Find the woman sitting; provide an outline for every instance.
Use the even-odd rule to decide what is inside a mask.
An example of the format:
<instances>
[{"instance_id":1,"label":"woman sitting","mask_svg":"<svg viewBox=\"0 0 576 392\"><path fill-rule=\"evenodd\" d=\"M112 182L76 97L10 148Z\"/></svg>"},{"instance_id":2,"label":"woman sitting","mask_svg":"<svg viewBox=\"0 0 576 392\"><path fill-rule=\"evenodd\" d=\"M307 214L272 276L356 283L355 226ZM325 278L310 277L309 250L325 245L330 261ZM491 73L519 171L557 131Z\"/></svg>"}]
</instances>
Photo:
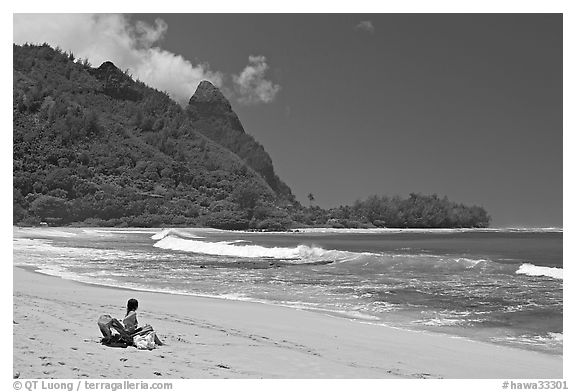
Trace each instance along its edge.
<instances>
[{"instance_id":1,"label":"woman sitting","mask_svg":"<svg viewBox=\"0 0 576 392\"><path fill-rule=\"evenodd\" d=\"M126 315L123 320L123 324L126 331L132 336L145 335L153 331L152 327L147 324L143 327L139 327L138 323L136 310L138 309L138 301L133 298L129 300L128 299ZM154 332L154 343L157 345L163 345L163 344Z\"/></svg>"},{"instance_id":2,"label":"woman sitting","mask_svg":"<svg viewBox=\"0 0 576 392\"><path fill-rule=\"evenodd\" d=\"M138 308L138 301L135 299L129 299L127 307L126 315L122 322L108 315L102 315L98 320L98 325L104 337L102 340L102 344L113 345L113 344L124 347L128 345L133 345L139 348L152 348L156 345L163 345L163 342L159 339L151 326L147 324L143 327L139 327L136 312ZM112 330L114 330L118 333L114 336Z\"/></svg>"}]
</instances>

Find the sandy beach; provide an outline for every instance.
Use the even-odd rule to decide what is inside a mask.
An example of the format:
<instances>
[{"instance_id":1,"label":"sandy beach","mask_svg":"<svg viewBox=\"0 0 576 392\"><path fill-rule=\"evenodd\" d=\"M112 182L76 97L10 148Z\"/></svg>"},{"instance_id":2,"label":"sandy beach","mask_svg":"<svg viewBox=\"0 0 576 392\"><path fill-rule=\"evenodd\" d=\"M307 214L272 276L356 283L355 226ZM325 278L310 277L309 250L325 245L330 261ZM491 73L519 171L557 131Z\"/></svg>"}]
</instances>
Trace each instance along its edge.
<instances>
[{"instance_id":1,"label":"sandy beach","mask_svg":"<svg viewBox=\"0 0 576 392\"><path fill-rule=\"evenodd\" d=\"M14 375L24 378L383 378L562 378L562 356L553 355L455 338L443 335L408 331L356 322L307 311L257 303L135 291L83 284L14 267L13 343ZM100 334L96 322L101 313L122 318L126 301L133 296L140 301L139 320L152 325L166 345L151 351L106 347L100 344Z\"/></svg>"}]
</instances>

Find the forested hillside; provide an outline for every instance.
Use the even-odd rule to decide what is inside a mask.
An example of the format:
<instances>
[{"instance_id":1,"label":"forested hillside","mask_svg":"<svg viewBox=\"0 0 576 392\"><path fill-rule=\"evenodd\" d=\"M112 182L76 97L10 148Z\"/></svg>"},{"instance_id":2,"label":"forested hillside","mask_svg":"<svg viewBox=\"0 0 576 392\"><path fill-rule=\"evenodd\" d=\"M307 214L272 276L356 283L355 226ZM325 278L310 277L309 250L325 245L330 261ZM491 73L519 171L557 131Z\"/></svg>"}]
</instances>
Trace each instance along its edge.
<instances>
[{"instance_id":1,"label":"forested hillside","mask_svg":"<svg viewBox=\"0 0 576 392\"><path fill-rule=\"evenodd\" d=\"M257 141L245 131L229 102L216 87L206 81L201 83L184 110L166 94L149 87L107 62L94 69L87 60L45 45L13 46L13 223L20 225L37 225L43 222L53 225L73 224L107 226L208 226L216 228L278 230L302 226L365 227L487 227L491 219L482 207L460 205L435 195L410 194L409 198L372 196L351 206L343 206L327 210L312 205L304 207L296 201L290 189L275 173L271 158Z\"/></svg>"},{"instance_id":2,"label":"forested hillside","mask_svg":"<svg viewBox=\"0 0 576 392\"><path fill-rule=\"evenodd\" d=\"M269 218L286 218L293 199L289 190L280 196L240 157L197 131L187 113L165 94L136 81L109 62L93 69L86 60L80 61L71 54L47 46L14 45L13 131L14 223L34 224L42 220L54 225L81 221L87 224L153 226L166 224L201 225L232 228L265 227Z\"/></svg>"},{"instance_id":3,"label":"forested hillside","mask_svg":"<svg viewBox=\"0 0 576 392\"><path fill-rule=\"evenodd\" d=\"M203 80L198 87L196 92L190 99L187 111L196 130L229 149L241 157L252 168L262 176L275 192L290 200L294 199L289 187L281 181L274 171L272 160L261 145L251 136L245 132L239 118L232 109L230 104L220 91L209 82Z\"/></svg>"}]
</instances>

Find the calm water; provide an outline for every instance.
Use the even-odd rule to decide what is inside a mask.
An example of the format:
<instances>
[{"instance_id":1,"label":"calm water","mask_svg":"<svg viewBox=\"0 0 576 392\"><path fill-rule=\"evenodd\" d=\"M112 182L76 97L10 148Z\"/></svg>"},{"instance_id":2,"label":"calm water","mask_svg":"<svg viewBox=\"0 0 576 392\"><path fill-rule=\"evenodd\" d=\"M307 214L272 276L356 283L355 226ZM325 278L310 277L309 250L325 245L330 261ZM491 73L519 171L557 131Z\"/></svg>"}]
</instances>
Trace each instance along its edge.
<instances>
[{"instance_id":1,"label":"calm water","mask_svg":"<svg viewBox=\"0 0 576 392\"><path fill-rule=\"evenodd\" d=\"M561 230L473 230L264 233L241 233L202 229L96 229L68 228L22 229L14 228L14 265L31 266L41 272L69 279L114 286L273 303L327 313L361 322L390 325L402 328L433 331L473 339L517 346L560 354L562 350L563 283L562 234Z\"/></svg>"}]
</instances>

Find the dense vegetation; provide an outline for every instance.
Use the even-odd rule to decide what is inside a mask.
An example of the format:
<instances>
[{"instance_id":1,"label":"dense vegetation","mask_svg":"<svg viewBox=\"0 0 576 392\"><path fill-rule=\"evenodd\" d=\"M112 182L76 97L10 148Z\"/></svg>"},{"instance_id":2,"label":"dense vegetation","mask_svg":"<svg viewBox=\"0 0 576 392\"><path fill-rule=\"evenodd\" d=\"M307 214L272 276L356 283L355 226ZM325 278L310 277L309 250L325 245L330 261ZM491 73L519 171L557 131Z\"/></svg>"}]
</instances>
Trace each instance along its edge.
<instances>
[{"instance_id":1,"label":"dense vegetation","mask_svg":"<svg viewBox=\"0 0 576 392\"><path fill-rule=\"evenodd\" d=\"M488 227L491 219L483 208L476 206L469 207L464 205L451 202L445 197L440 198L436 195L424 195L411 193L408 198L404 199L397 196L392 198L386 197L373 196L361 201L357 201L351 206L343 206L326 211L316 208L307 209L317 212L313 215L315 224L321 224L338 228L348 227L355 228L383 227L402 228L431 228ZM305 216L304 221L308 223Z\"/></svg>"},{"instance_id":2,"label":"dense vegetation","mask_svg":"<svg viewBox=\"0 0 576 392\"><path fill-rule=\"evenodd\" d=\"M259 173L276 193L294 202L294 198L289 187L281 181L279 177L275 174L271 158L260 144L250 135L246 134L238 117L232 109L230 104L220 91L209 82L203 80L190 100L186 110L195 129L199 132L235 153L245 161L247 165Z\"/></svg>"},{"instance_id":3,"label":"dense vegetation","mask_svg":"<svg viewBox=\"0 0 576 392\"><path fill-rule=\"evenodd\" d=\"M55 225L74 224L108 226L209 226L218 228L283 230L292 226L375 227L486 227L490 220L483 208L462 206L434 196L410 195L409 199L372 197L349 206L326 210L312 206L305 208L296 201L289 188L275 174L270 158L261 145L245 132L227 100L210 83L202 83L186 108L182 108L164 93L148 87L108 62L95 69L85 60L75 59L74 55L46 45L13 46L13 220L15 224L33 225L43 222Z\"/></svg>"},{"instance_id":4,"label":"dense vegetation","mask_svg":"<svg viewBox=\"0 0 576 392\"><path fill-rule=\"evenodd\" d=\"M46 46L14 46L13 141L14 222L23 224L43 221L53 224L67 224L75 222L98 225L158 226L163 225L205 225L220 226L217 216L226 224L233 222L234 227L261 227L265 219L288 216L285 211L291 204L289 199L278 197L262 177L235 154L196 131L185 111L165 94L135 81L108 62L95 69L85 61L75 61L74 55Z\"/></svg>"}]
</instances>

